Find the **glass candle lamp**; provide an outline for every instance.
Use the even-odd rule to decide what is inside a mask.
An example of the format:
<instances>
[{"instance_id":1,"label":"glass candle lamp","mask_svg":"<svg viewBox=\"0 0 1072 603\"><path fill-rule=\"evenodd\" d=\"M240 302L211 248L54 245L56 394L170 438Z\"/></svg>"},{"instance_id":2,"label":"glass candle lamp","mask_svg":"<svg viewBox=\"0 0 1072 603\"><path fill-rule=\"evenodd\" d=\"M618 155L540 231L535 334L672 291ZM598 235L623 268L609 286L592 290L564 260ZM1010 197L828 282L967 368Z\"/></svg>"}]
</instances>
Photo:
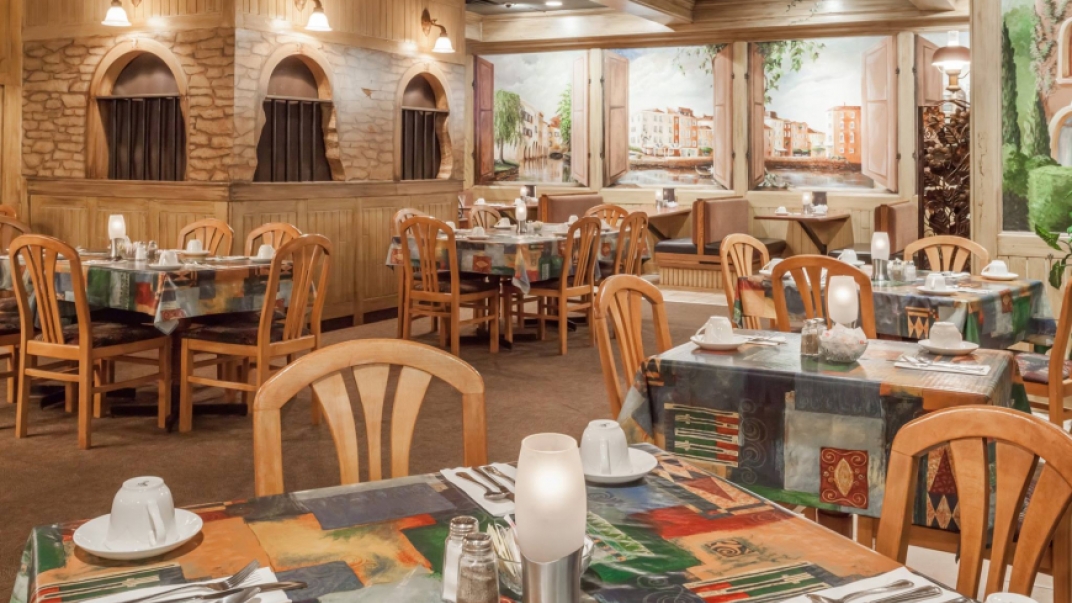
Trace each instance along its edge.
<instances>
[{"instance_id":1,"label":"glass candle lamp","mask_svg":"<svg viewBox=\"0 0 1072 603\"><path fill-rule=\"evenodd\" d=\"M876 282L882 282L889 281L888 268L888 264L890 257L890 241L888 233L884 232L874 232L872 238L871 245L872 267L872 280Z\"/></svg>"},{"instance_id":2,"label":"glass candle lamp","mask_svg":"<svg viewBox=\"0 0 1072 603\"><path fill-rule=\"evenodd\" d=\"M827 288L828 301L827 301L829 317L835 323L850 327L856 322L859 316L859 302L857 286L855 280L850 276L832 276L828 279Z\"/></svg>"},{"instance_id":3,"label":"glass candle lamp","mask_svg":"<svg viewBox=\"0 0 1072 603\"><path fill-rule=\"evenodd\" d=\"M125 217L121 214L109 215L108 224L108 237L110 241L110 256L113 260L119 258L118 241L124 239L127 235L126 230Z\"/></svg>"}]
</instances>

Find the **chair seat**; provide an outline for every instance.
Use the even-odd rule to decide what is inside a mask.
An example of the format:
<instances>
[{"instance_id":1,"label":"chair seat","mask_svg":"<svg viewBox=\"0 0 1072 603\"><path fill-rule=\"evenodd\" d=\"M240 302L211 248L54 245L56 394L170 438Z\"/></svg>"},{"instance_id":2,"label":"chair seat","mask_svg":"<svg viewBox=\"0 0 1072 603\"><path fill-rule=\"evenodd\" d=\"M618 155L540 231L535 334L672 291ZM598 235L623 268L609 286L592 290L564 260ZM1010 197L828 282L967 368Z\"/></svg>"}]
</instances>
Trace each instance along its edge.
<instances>
[{"instance_id":1,"label":"chair seat","mask_svg":"<svg viewBox=\"0 0 1072 603\"><path fill-rule=\"evenodd\" d=\"M16 298L12 297L0 298L0 315L7 314L12 314L17 315L19 311Z\"/></svg>"},{"instance_id":2,"label":"chair seat","mask_svg":"<svg viewBox=\"0 0 1072 603\"><path fill-rule=\"evenodd\" d=\"M1049 366L1049 357L1043 354L1027 353L1016 354L1016 358L1022 378L1026 382L1032 382L1046 384L1050 381L1048 368ZM1068 379L1072 372L1072 360L1065 360L1062 369L1062 380Z\"/></svg>"},{"instance_id":3,"label":"chair seat","mask_svg":"<svg viewBox=\"0 0 1072 603\"><path fill-rule=\"evenodd\" d=\"M559 290L561 286L561 278L556 278L532 283L531 284L530 292L538 289L543 290ZM573 287L575 278L574 276L568 276L567 287Z\"/></svg>"},{"instance_id":4,"label":"chair seat","mask_svg":"<svg viewBox=\"0 0 1072 603\"><path fill-rule=\"evenodd\" d=\"M233 323L229 324L208 325L182 333L184 338L198 340L249 346L258 345L259 325L254 323ZM282 340L284 325L280 324L272 324L270 340L273 344ZM302 329L302 337L310 334L308 329Z\"/></svg>"},{"instance_id":5,"label":"chair seat","mask_svg":"<svg viewBox=\"0 0 1072 603\"><path fill-rule=\"evenodd\" d=\"M461 278L459 281L459 290L462 295L494 291L500 287L498 282L492 283L480 280ZM451 293L451 281L442 279L438 281L439 293ZM424 291L424 284L420 282L415 282L412 287L416 291Z\"/></svg>"},{"instance_id":6,"label":"chair seat","mask_svg":"<svg viewBox=\"0 0 1072 603\"><path fill-rule=\"evenodd\" d=\"M94 322L92 326L92 346L97 347L105 347L132 343L166 337L163 333L154 327L145 325L135 325L106 322ZM63 327L62 333L66 344L77 344L79 340L79 325L74 324ZM37 335L34 339L42 340L43 335Z\"/></svg>"},{"instance_id":7,"label":"chair seat","mask_svg":"<svg viewBox=\"0 0 1072 603\"><path fill-rule=\"evenodd\" d=\"M18 316L0 315L0 337L19 334L21 331L21 323Z\"/></svg>"}]
</instances>

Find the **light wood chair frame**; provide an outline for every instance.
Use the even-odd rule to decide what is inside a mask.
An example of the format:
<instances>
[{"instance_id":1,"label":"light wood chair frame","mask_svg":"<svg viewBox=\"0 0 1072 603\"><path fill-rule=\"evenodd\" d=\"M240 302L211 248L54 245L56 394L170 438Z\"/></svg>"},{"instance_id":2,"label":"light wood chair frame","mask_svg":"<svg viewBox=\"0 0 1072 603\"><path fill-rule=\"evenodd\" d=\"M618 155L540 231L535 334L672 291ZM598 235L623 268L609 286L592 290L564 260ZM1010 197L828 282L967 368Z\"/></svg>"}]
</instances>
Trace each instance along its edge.
<instances>
[{"instance_id":1,"label":"light wood chair frame","mask_svg":"<svg viewBox=\"0 0 1072 603\"><path fill-rule=\"evenodd\" d=\"M924 252L932 270L961 272L969 260L974 256L979 262L972 264L972 272L976 274L990 262L990 254L983 246L969 239L956 236L943 235L922 238L907 245L904 251L905 260L914 260L918 252Z\"/></svg>"},{"instance_id":2,"label":"light wood chair frame","mask_svg":"<svg viewBox=\"0 0 1072 603\"><path fill-rule=\"evenodd\" d=\"M291 241L301 237L303 233L294 225L282 222L264 224L250 231L246 238L245 251L245 256L253 256L258 252L261 245L269 243L276 251Z\"/></svg>"},{"instance_id":3,"label":"light wood chair frame","mask_svg":"<svg viewBox=\"0 0 1072 603\"><path fill-rule=\"evenodd\" d=\"M17 400L18 364L18 349L21 339L21 335L0 336L0 349L5 349L0 354L0 359L7 359L7 370L0 372L0 379L7 380L7 401L13 405ZM4 209L10 211L0 211L0 248L8 250L12 241L19 236L32 233L32 228L14 218L14 209L9 206L0 205ZM14 291L6 292L0 292L0 298L15 298Z\"/></svg>"},{"instance_id":4,"label":"light wood chair frame","mask_svg":"<svg viewBox=\"0 0 1072 603\"><path fill-rule=\"evenodd\" d=\"M503 214L496 209L483 205L475 205L470 208L469 219L469 227L473 228L478 226L482 227L486 230L494 227L502 218Z\"/></svg>"},{"instance_id":5,"label":"light wood chair frame","mask_svg":"<svg viewBox=\"0 0 1072 603\"><path fill-rule=\"evenodd\" d=\"M55 238L32 234L18 237L12 243L10 249L13 282L19 307L21 328L18 395L16 415L16 438L26 437L28 433L29 386L32 378L66 382L69 404L76 388L78 401L78 438L80 449L91 448L91 425L94 408L100 406L100 396L112 391L135 387L156 381L158 385L158 426L164 428L171 404L171 342L167 335L136 342L100 347L93 346L92 325L82 265L77 250ZM68 261L79 334L78 344L66 344L55 281L61 256ZM101 363L111 364L119 362L157 367L157 372L119 382L107 378L111 371L102 370ZM31 307L30 295L25 278L27 274L33 290L35 306ZM159 353L156 359L133 355L152 351ZM35 314L40 325L40 339L34 329ZM58 361L47 364L37 364L42 358Z\"/></svg>"},{"instance_id":6,"label":"light wood chair frame","mask_svg":"<svg viewBox=\"0 0 1072 603\"><path fill-rule=\"evenodd\" d=\"M604 279L610 276L625 274L640 276L643 270L644 253L647 248L647 240L649 221L647 214L643 212L634 212L621 219L617 225L618 231L618 238L612 275L600 275Z\"/></svg>"},{"instance_id":7,"label":"light wood chair frame","mask_svg":"<svg viewBox=\"0 0 1072 603\"><path fill-rule=\"evenodd\" d=\"M634 375L643 367L649 356L644 350L643 331L643 301L647 301L652 309L656 354L662 353L673 347L668 325L668 314L663 296L657 287L639 276L631 275L615 275L603 282L596 295L593 327L599 348L600 360L612 418L617 420ZM622 376L618 373L611 337L612 325L622 364Z\"/></svg>"},{"instance_id":8,"label":"light wood chair frame","mask_svg":"<svg viewBox=\"0 0 1072 603\"><path fill-rule=\"evenodd\" d=\"M631 214L621 206L610 204L602 204L591 208L585 212L584 217L594 217L602 221L606 221L610 226L617 228L625 218Z\"/></svg>"},{"instance_id":9,"label":"light wood chair frame","mask_svg":"<svg viewBox=\"0 0 1072 603\"><path fill-rule=\"evenodd\" d=\"M190 240L195 239L202 241L203 249L213 255L227 255L231 253L234 235L234 231L225 221L213 218L207 218L189 224L180 230L178 237L178 248L183 251Z\"/></svg>"},{"instance_id":10,"label":"light wood chair frame","mask_svg":"<svg viewBox=\"0 0 1072 603\"><path fill-rule=\"evenodd\" d=\"M820 255L805 254L792 257L779 263L773 268L771 277L778 329L784 332L791 332L791 322L785 298L785 288L784 277L787 273L791 275L803 301L806 318L826 318L829 325L825 285L821 275L824 268L827 272L826 276L827 282L831 276L849 276L855 279L859 289L860 326L869 339L877 338L872 284L869 277L862 271L838 259ZM813 286L812 283L823 283L823 286Z\"/></svg>"},{"instance_id":11,"label":"light wood chair frame","mask_svg":"<svg viewBox=\"0 0 1072 603\"><path fill-rule=\"evenodd\" d=\"M877 551L903 564L906 559L913 523L921 456L943 443L950 446L958 491L959 523L959 566L956 590L966 597L977 598L983 561L989 552L991 562L983 596L1004 590L1008 564L1013 566L1007 591L1029 596L1038 571L1048 553L1052 555L1056 600L1069 600L1068 588L1072 545L1069 528L1069 503L1072 498L1072 437L1061 428L1026 412L992 406L962 406L930 413L904 426L895 437L889 458L882 516L878 526ZM991 485L988 448L992 445L996 453L996 482L992 540L988 551ZM1025 511L1023 503L1033 476L1038 467L1042 471Z\"/></svg>"},{"instance_id":12,"label":"light wood chair frame","mask_svg":"<svg viewBox=\"0 0 1072 603\"><path fill-rule=\"evenodd\" d=\"M399 266L394 267L397 284L397 337L400 339L404 338L404 333L403 322L405 313L407 288L405 282L404 269ZM391 229L392 236L400 236L400 228L403 223L411 217L424 216L429 216L425 212L412 208L403 208L396 212L392 218ZM438 330L436 323L437 321L433 319L433 332Z\"/></svg>"},{"instance_id":13,"label":"light wood chair frame","mask_svg":"<svg viewBox=\"0 0 1072 603\"><path fill-rule=\"evenodd\" d=\"M391 366L402 366L392 407L390 453L391 477L409 476L409 460L415 424L432 377L439 378L462 395L464 462L467 467L487 464L487 438L484 380L472 366L453 355L424 344L390 339L366 339L340 343L307 355L279 371L260 388L254 403L254 449L255 483L257 497L284 493L280 410L301 391L310 385L319 398L336 447L341 485L359 483L359 447L351 400L341 373L350 368L355 379L364 415L369 463L368 478L374 482L382 477L382 441L384 404Z\"/></svg>"},{"instance_id":14,"label":"light wood chair frame","mask_svg":"<svg viewBox=\"0 0 1072 603\"><path fill-rule=\"evenodd\" d=\"M446 223L430 216L416 216L408 219L399 227L403 262L403 280L406 302L402 319L403 339L408 340L411 335L411 326L414 318L422 316L440 320L440 341L442 346L448 337L451 354L460 355L460 330L464 326L487 324L490 331L490 353L499 353L500 292L498 287L472 293L462 293L456 243L454 232ZM438 262L438 249L442 233L448 257L448 271L443 271ZM450 292L440 292L441 273L449 271ZM472 318L462 320L461 309L472 309ZM410 243L412 239L418 256L414 262ZM415 289L418 282L423 290Z\"/></svg>"},{"instance_id":15,"label":"light wood chair frame","mask_svg":"<svg viewBox=\"0 0 1072 603\"><path fill-rule=\"evenodd\" d=\"M1032 408L1047 412L1050 422L1062 427L1064 422L1072 417L1072 412L1065 408L1065 400L1072 396L1072 376L1064 378L1064 362L1068 355L1068 348L1072 332L1072 287L1066 286L1063 294L1060 314L1051 348L1048 354L1047 383L1041 383L1030 381L1022 381L1028 397L1035 399L1030 401ZM1045 399L1046 403L1038 402L1037 399Z\"/></svg>"},{"instance_id":16,"label":"light wood chair frame","mask_svg":"<svg viewBox=\"0 0 1072 603\"><path fill-rule=\"evenodd\" d=\"M8 205L0 204L0 216L7 217L13 219L17 219L17 211L15 207Z\"/></svg>"},{"instance_id":17,"label":"light wood chair frame","mask_svg":"<svg viewBox=\"0 0 1072 603\"><path fill-rule=\"evenodd\" d=\"M724 290L731 316L734 312L738 294L738 278L743 277L749 277L755 274L756 267L762 267L770 263L770 256L766 245L754 237L741 233L728 235L720 244L720 255ZM755 316L743 316L743 327L749 329L762 329L760 318Z\"/></svg>"},{"instance_id":18,"label":"light wood chair frame","mask_svg":"<svg viewBox=\"0 0 1072 603\"><path fill-rule=\"evenodd\" d=\"M332 244L323 235L305 234L284 245L278 250L271 263L259 322L257 343L253 345L228 342L203 340L183 337L181 352L180 412L179 423L180 433L192 430L193 407L192 390L194 384L254 394L275 369L271 361L284 356L289 364L300 354L320 349L322 315L330 275ZM291 296L282 327L283 333L280 341L273 342L271 336L284 262L291 262ZM241 363L242 370L213 378L195 375L196 368L222 364L229 366ZM215 359L194 362L197 354L213 354ZM256 368L256 381L250 384L251 366ZM318 422L317 406L313 406L313 422ZM252 397L247 403L252 407Z\"/></svg>"}]
</instances>

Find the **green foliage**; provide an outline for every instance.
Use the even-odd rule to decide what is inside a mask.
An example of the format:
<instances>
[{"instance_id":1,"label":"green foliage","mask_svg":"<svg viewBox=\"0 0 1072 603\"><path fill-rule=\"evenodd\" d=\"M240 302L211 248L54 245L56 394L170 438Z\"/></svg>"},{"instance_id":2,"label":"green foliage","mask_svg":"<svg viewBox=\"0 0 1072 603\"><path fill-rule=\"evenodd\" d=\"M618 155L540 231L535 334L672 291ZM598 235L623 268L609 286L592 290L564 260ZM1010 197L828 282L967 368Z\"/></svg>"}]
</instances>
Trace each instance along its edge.
<instances>
[{"instance_id":1,"label":"green foliage","mask_svg":"<svg viewBox=\"0 0 1072 603\"><path fill-rule=\"evenodd\" d=\"M1065 253L1064 257L1052 264L1049 271L1048 280L1052 287L1056 289L1060 289L1062 284L1064 275L1068 266L1072 260L1072 243L1068 237L1062 240L1060 234L1041 227L1037 223L1034 227L1035 233L1050 247L1060 252ZM1064 233L1072 237L1072 225Z\"/></svg>"},{"instance_id":2,"label":"green foliage","mask_svg":"<svg viewBox=\"0 0 1072 603\"><path fill-rule=\"evenodd\" d=\"M1044 94L1050 93L1054 86L1056 75L1056 59L1055 52L1058 47L1058 38L1060 25L1065 19L1071 0L1035 0L1036 10L1033 14L1032 24L1035 44L1031 47L1032 55L1032 66L1038 82L1038 91Z\"/></svg>"},{"instance_id":3,"label":"green foliage","mask_svg":"<svg viewBox=\"0 0 1072 603\"><path fill-rule=\"evenodd\" d=\"M1036 230L1040 229L1051 232L1067 230L1072 224L1072 168L1051 165L1037 168L1028 172L1028 210L1030 220Z\"/></svg>"},{"instance_id":4,"label":"green foliage","mask_svg":"<svg viewBox=\"0 0 1072 603\"><path fill-rule=\"evenodd\" d=\"M1020 152L1017 145L1006 143L1003 147L1003 188L1007 192L1026 198L1028 185L1027 157Z\"/></svg>"},{"instance_id":5,"label":"green foliage","mask_svg":"<svg viewBox=\"0 0 1072 603\"><path fill-rule=\"evenodd\" d=\"M1018 151L1021 145L1021 130L1018 122L1016 68L1008 25L1003 22L1002 27L1002 70L1003 74L1002 81L1002 135L1004 143L1011 146Z\"/></svg>"},{"instance_id":6,"label":"green foliage","mask_svg":"<svg viewBox=\"0 0 1072 603\"><path fill-rule=\"evenodd\" d=\"M701 155L708 156L712 155L713 151L714 150L710 147L700 147L699 151Z\"/></svg>"},{"instance_id":7,"label":"green foliage","mask_svg":"<svg viewBox=\"0 0 1072 603\"><path fill-rule=\"evenodd\" d=\"M779 88L781 77L790 72L800 72L806 60L817 61L821 50L825 48L825 44L813 41L797 40L787 40L783 41L758 43L759 52L764 56L764 71L766 96L765 103L771 103L770 92Z\"/></svg>"},{"instance_id":8,"label":"green foliage","mask_svg":"<svg viewBox=\"0 0 1072 603\"><path fill-rule=\"evenodd\" d=\"M696 47L687 47L679 48L674 60L676 68L684 75L689 75L689 67L684 59L690 57L700 58L703 72L709 75L713 75L713 60L728 44L723 43L721 44L712 44Z\"/></svg>"},{"instance_id":9,"label":"green foliage","mask_svg":"<svg viewBox=\"0 0 1072 603\"><path fill-rule=\"evenodd\" d=\"M1032 107L1024 117L1022 150L1025 155L1032 156L1048 156L1051 152L1051 143L1049 131L1041 95L1036 94L1035 102Z\"/></svg>"},{"instance_id":10,"label":"green foliage","mask_svg":"<svg viewBox=\"0 0 1072 603\"><path fill-rule=\"evenodd\" d=\"M571 82L561 94L557 108L557 115L560 121L560 131L564 147L569 147L571 143L572 113L572 84Z\"/></svg>"},{"instance_id":11,"label":"green foliage","mask_svg":"<svg viewBox=\"0 0 1072 603\"><path fill-rule=\"evenodd\" d=\"M509 144L514 144L522 141L522 105L520 96L516 93L503 90L496 90L494 100L494 138L499 147L500 162L505 162L504 155L504 145Z\"/></svg>"}]
</instances>

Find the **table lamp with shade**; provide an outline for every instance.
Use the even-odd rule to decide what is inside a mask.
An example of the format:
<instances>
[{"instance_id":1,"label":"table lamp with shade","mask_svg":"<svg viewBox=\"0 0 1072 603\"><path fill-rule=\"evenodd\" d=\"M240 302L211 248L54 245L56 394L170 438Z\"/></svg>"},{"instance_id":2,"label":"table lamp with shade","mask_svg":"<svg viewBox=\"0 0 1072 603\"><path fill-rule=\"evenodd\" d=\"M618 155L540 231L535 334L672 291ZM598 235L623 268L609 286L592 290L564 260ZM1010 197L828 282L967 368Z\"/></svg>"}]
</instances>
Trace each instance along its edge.
<instances>
[{"instance_id":1,"label":"table lamp with shade","mask_svg":"<svg viewBox=\"0 0 1072 603\"><path fill-rule=\"evenodd\" d=\"M802 196L802 202L803 212L806 216L812 214L813 204L813 194L809 191L805 191Z\"/></svg>"},{"instance_id":2,"label":"table lamp with shade","mask_svg":"<svg viewBox=\"0 0 1072 603\"><path fill-rule=\"evenodd\" d=\"M527 204L524 198L519 198L515 200L515 217L517 221L517 230L519 234L526 232L527 216Z\"/></svg>"},{"instance_id":3,"label":"table lamp with shade","mask_svg":"<svg viewBox=\"0 0 1072 603\"><path fill-rule=\"evenodd\" d=\"M851 328L859 318L859 302L857 285L854 278L850 276L830 276L828 284L827 302L829 319L835 323Z\"/></svg>"},{"instance_id":4,"label":"table lamp with shade","mask_svg":"<svg viewBox=\"0 0 1072 603\"><path fill-rule=\"evenodd\" d=\"M872 270L872 274L871 278L873 282L887 282L890 280L888 268L890 256L890 241L888 233L884 232L875 232L872 237L871 246Z\"/></svg>"},{"instance_id":5,"label":"table lamp with shade","mask_svg":"<svg viewBox=\"0 0 1072 603\"><path fill-rule=\"evenodd\" d=\"M580 586L587 513L587 495L579 447L575 438L561 434L545 433L526 437L522 443L516 476L515 511L518 542L522 557L523 603L579 603L581 596Z\"/></svg>"},{"instance_id":6,"label":"table lamp with shade","mask_svg":"<svg viewBox=\"0 0 1072 603\"><path fill-rule=\"evenodd\" d=\"M859 290L855 278L847 275L834 275L827 279L827 315L834 326L820 335L819 356L825 362L843 364L856 362L867 350L868 340L863 330L855 326L860 316L860 305Z\"/></svg>"},{"instance_id":7,"label":"table lamp with shade","mask_svg":"<svg viewBox=\"0 0 1072 603\"><path fill-rule=\"evenodd\" d=\"M122 214L114 214L109 216L108 223L108 235L110 242L110 259L115 260L120 259L119 248L119 242L127 237L125 219Z\"/></svg>"}]
</instances>

